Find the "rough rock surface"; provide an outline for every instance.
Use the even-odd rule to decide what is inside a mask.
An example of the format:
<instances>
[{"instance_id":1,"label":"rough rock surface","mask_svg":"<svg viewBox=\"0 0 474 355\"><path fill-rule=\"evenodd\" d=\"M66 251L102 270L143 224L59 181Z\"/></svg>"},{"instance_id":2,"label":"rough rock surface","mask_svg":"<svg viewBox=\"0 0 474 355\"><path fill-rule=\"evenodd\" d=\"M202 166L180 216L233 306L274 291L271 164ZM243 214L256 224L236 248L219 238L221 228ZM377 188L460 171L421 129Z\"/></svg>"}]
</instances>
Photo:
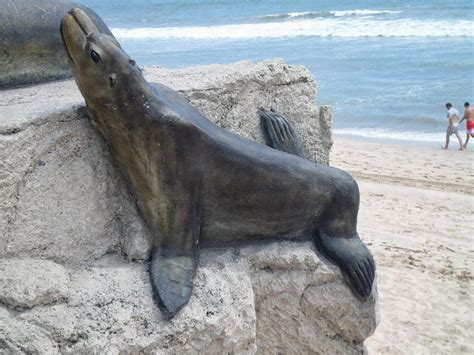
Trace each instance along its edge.
<instances>
[{"instance_id":1,"label":"rough rock surface","mask_svg":"<svg viewBox=\"0 0 474 355\"><path fill-rule=\"evenodd\" d=\"M311 243L293 243L285 242L231 249L203 249L192 297L188 305L171 321L165 320L153 301L145 263L128 262L119 256L110 256L91 263L86 267L72 267L68 268L69 284L69 296L49 305L34 305L34 301L26 302L23 311L0 306L0 348L7 352L70 353L139 353L238 353L323 353L358 354L364 351L363 342L376 328L376 289L371 300L361 303L354 297L346 286L338 269L322 262L313 250ZM22 259L22 267L16 274L19 283L38 263L38 259ZM0 291L0 300L5 298L4 293L19 299L21 290L13 283L13 277L9 275L9 282Z\"/></svg>"},{"instance_id":2,"label":"rough rock surface","mask_svg":"<svg viewBox=\"0 0 474 355\"><path fill-rule=\"evenodd\" d=\"M0 264L0 303L15 308L31 308L37 305L44 305L51 304L68 298L69 275L64 267L53 262L39 259L35 261L19 259L1 259Z\"/></svg>"},{"instance_id":3,"label":"rough rock surface","mask_svg":"<svg viewBox=\"0 0 474 355\"><path fill-rule=\"evenodd\" d=\"M375 329L377 321L376 289L372 299L362 303L351 294L337 268L322 261L315 253L311 243L277 243L230 249L202 249L199 269L190 303L170 322L164 319L152 299L146 263L150 247L150 238L105 143L90 124L80 95L73 80L2 92L0 97L0 259L0 331L0 352L83 353L180 353L185 352L232 353L299 353L303 352L360 353L364 349L363 342ZM258 63L242 62L224 66L214 65L176 70L149 67L145 72L151 82L156 80L180 91L205 114L222 126L257 141L262 141L257 113L257 107L272 108L290 117L294 122L307 149L307 157L327 163L330 146L331 113L329 108L317 108L314 102L315 81L306 69L276 61Z\"/></svg>"}]
</instances>

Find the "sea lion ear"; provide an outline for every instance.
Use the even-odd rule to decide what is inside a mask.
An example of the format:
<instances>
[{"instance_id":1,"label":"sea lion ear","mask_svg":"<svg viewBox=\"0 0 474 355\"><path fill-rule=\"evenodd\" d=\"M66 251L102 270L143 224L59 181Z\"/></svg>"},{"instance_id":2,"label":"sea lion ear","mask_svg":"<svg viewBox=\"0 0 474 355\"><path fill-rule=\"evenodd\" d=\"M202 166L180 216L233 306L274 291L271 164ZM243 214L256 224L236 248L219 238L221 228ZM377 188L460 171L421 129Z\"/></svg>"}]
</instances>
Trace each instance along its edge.
<instances>
[{"instance_id":1,"label":"sea lion ear","mask_svg":"<svg viewBox=\"0 0 474 355\"><path fill-rule=\"evenodd\" d=\"M113 73L109 75L109 87L112 89L116 87L117 83L117 75L114 73Z\"/></svg>"}]
</instances>

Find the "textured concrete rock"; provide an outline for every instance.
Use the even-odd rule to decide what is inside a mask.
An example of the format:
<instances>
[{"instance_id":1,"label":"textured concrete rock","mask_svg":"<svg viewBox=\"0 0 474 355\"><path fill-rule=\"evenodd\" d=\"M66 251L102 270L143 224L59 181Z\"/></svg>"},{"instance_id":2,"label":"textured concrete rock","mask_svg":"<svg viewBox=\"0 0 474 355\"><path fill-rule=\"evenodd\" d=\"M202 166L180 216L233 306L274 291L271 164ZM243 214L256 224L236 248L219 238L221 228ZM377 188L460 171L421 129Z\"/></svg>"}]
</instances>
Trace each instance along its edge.
<instances>
[{"instance_id":1,"label":"textured concrete rock","mask_svg":"<svg viewBox=\"0 0 474 355\"><path fill-rule=\"evenodd\" d=\"M0 303L15 308L31 308L37 305L45 305L61 301L67 299L68 295L69 277L68 273L63 266L57 264L47 260L29 259L4 259L0 261Z\"/></svg>"},{"instance_id":2,"label":"textured concrete rock","mask_svg":"<svg viewBox=\"0 0 474 355\"><path fill-rule=\"evenodd\" d=\"M6 309L0 307L0 354L20 354L24 353L31 354L58 354L58 347L49 337L47 332L41 327L21 320L16 317Z\"/></svg>"},{"instance_id":3,"label":"textured concrete rock","mask_svg":"<svg viewBox=\"0 0 474 355\"><path fill-rule=\"evenodd\" d=\"M289 243L275 243L249 255L253 285L257 323L257 347L261 353L288 353L301 354L305 353L340 354L360 353L364 351L363 341L372 334L378 321L378 313L376 301L377 294L375 290L372 300L362 303L356 300L341 278L339 271L336 267L323 263L309 245L296 247Z\"/></svg>"},{"instance_id":4,"label":"textured concrete rock","mask_svg":"<svg viewBox=\"0 0 474 355\"><path fill-rule=\"evenodd\" d=\"M40 305L10 313L7 308L0 308L0 347L9 351L49 353L181 353L332 353L357 354L364 351L363 341L374 331L377 319L375 298L361 303L351 294L337 268L323 263L312 249L312 243L285 243L248 246L237 249L203 249L192 296L188 305L171 321L165 320L154 303L145 264L126 261L118 255L103 258L85 267L70 267L69 298L51 305ZM20 273L28 273L32 276L44 274L43 270L31 267L39 260L28 259L22 266ZM28 338L26 329L32 329L32 336Z\"/></svg>"},{"instance_id":5,"label":"textured concrete rock","mask_svg":"<svg viewBox=\"0 0 474 355\"><path fill-rule=\"evenodd\" d=\"M0 183L0 192L7 198L2 201L2 209L6 232L3 236L7 255L47 257L57 261L77 263L96 258L111 252L118 252L126 234L142 239L147 235L139 231L145 230L129 196L121 177L116 171L106 147L85 117L83 111L76 108L63 115L55 114L48 116L49 120L37 125L33 125L15 134L0 136L1 151L6 155L2 159L4 164L1 174L7 175ZM139 245L146 246L148 242L144 241ZM131 256L137 253L131 250ZM144 257L143 253L138 257Z\"/></svg>"},{"instance_id":6,"label":"textured concrete rock","mask_svg":"<svg viewBox=\"0 0 474 355\"><path fill-rule=\"evenodd\" d=\"M312 243L283 243L203 250L192 296L188 305L171 321L164 319L153 300L145 260L149 255L150 239L147 230L103 140L91 126L74 82L66 81L2 92L0 99L0 252L0 309L0 353L106 353L110 354L127 353L359 353L364 351L363 341L374 331L377 321L376 289L372 299L362 303L351 294L337 268L322 261L314 252ZM327 162L330 145L331 111L326 107L315 107L315 81L306 69L277 61L259 63L241 62L226 66L215 65L177 70L150 68L145 71L149 79L162 82L178 90L216 123L246 137L262 142L257 111L258 107L271 108L291 117L303 138L308 157L316 161Z\"/></svg>"}]
</instances>

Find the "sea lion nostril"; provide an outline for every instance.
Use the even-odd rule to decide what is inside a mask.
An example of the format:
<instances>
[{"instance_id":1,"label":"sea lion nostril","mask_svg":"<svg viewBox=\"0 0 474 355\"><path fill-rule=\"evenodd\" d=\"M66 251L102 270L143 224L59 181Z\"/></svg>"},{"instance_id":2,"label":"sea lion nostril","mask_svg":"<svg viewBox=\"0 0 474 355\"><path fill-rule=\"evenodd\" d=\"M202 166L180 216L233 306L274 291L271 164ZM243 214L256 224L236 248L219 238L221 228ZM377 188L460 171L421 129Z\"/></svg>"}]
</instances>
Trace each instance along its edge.
<instances>
[{"instance_id":1,"label":"sea lion nostril","mask_svg":"<svg viewBox=\"0 0 474 355\"><path fill-rule=\"evenodd\" d=\"M130 64L134 65L135 66L136 65L136 61L132 59L129 59Z\"/></svg>"}]
</instances>

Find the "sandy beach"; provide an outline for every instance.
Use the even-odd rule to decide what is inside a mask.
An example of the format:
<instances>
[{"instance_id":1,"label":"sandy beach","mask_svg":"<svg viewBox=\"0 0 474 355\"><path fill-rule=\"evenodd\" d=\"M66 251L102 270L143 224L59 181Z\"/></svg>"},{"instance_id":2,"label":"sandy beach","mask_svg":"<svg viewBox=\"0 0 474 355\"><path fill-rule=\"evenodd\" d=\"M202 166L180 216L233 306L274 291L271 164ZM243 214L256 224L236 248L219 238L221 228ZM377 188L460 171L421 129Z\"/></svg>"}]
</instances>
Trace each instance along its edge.
<instances>
[{"instance_id":1,"label":"sandy beach","mask_svg":"<svg viewBox=\"0 0 474 355\"><path fill-rule=\"evenodd\" d=\"M350 172L358 181L361 192L361 206L359 218L359 234L368 244L376 259L381 321L374 335L365 342L371 354L407 354L474 353L473 275L474 269L474 249L472 227L474 223L474 154L472 146L461 153L453 143L448 152L434 147L374 143L336 137L331 156L331 165L342 168Z\"/></svg>"}]
</instances>

